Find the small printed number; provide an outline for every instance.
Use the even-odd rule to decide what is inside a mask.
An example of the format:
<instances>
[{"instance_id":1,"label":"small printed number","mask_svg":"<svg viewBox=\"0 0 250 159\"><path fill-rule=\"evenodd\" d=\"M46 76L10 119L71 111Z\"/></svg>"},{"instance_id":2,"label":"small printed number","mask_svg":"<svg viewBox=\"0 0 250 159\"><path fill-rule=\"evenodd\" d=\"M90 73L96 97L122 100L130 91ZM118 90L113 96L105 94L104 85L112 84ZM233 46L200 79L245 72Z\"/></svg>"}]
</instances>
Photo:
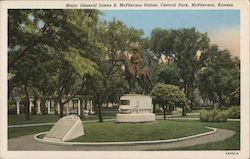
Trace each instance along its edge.
<instances>
[{"instance_id":1,"label":"small printed number","mask_svg":"<svg viewBox=\"0 0 250 159\"><path fill-rule=\"evenodd\" d=\"M238 152L227 152L224 154L229 155L238 155Z\"/></svg>"}]
</instances>

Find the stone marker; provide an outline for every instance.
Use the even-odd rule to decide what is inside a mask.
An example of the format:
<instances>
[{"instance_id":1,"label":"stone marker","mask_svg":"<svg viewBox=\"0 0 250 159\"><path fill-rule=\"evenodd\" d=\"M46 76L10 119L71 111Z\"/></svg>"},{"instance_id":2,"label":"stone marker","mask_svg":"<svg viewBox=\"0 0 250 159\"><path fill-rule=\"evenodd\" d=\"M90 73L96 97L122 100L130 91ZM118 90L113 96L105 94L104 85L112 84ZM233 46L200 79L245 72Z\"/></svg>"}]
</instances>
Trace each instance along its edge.
<instances>
[{"instance_id":1,"label":"stone marker","mask_svg":"<svg viewBox=\"0 0 250 159\"><path fill-rule=\"evenodd\" d=\"M58 120L58 121L45 136L44 138L45 140L62 141L66 141L74 139L80 136L84 135L84 131L81 119L76 115L73 114L73 115L66 116Z\"/></svg>"},{"instance_id":2,"label":"stone marker","mask_svg":"<svg viewBox=\"0 0 250 159\"><path fill-rule=\"evenodd\" d=\"M127 94L123 96L120 99L119 113L116 116L116 121L119 122L146 122L155 121L155 114L152 113L153 109L152 100L150 96L143 95L137 94Z\"/></svg>"}]
</instances>

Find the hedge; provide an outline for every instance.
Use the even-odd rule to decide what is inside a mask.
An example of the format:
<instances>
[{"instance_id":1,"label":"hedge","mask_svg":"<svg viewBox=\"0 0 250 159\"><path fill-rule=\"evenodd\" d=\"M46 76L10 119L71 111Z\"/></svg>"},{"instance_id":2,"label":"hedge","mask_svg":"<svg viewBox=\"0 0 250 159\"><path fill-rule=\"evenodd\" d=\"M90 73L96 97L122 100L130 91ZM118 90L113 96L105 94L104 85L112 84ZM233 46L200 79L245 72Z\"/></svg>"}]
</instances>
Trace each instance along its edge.
<instances>
[{"instance_id":1,"label":"hedge","mask_svg":"<svg viewBox=\"0 0 250 159\"><path fill-rule=\"evenodd\" d=\"M223 122L227 121L228 116L227 111L220 110L216 109L214 109L209 111L203 110L200 112L200 121L203 122Z\"/></svg>"},{"instance_id":2,"label":"hedge","mask_svg":"<svg viewBox=\"0 0 250 159\"><path fill-rule=\"evenodd\" d=\"M231 107L226 110L227 112L228 118L236 119L240 119L240 106L233 106Z\"/></svg>"}]
</instances>

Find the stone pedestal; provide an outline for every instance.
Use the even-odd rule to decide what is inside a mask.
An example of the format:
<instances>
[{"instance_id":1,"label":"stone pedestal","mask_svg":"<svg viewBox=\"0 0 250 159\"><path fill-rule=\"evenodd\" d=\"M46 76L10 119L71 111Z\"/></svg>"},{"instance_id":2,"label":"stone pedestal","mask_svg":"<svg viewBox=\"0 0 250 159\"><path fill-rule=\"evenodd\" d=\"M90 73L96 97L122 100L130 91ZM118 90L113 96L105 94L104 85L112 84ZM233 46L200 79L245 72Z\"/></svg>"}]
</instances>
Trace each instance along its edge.
<instances>
[{"instance_id":1,"label":"stone pedestal","mask_svg":"<svg viewBox=\"0 0 250 159\"><path fill-rule=\"evenodd\" d=\"M116 118L117 122L133 122L131 123L138 122L148 122L155 121L155 114L151 113L146 113L144 114L117 114Z\"/></svg>"},{"instance_id":2,"label":"stone pedestal","mask_svg":"<svg viewBox=\"0 0 250 159\"><path fill-rule=\"evenodd\" d=\"M138 122L150 122L155 121L155 114L151 113L153 112L153 107L152 100L150 96L135 94L129 94L122 96L120 99L119 113L116 116L116 121L119 122L133 122L131 123Z\"/></svg>"}]
</instances>

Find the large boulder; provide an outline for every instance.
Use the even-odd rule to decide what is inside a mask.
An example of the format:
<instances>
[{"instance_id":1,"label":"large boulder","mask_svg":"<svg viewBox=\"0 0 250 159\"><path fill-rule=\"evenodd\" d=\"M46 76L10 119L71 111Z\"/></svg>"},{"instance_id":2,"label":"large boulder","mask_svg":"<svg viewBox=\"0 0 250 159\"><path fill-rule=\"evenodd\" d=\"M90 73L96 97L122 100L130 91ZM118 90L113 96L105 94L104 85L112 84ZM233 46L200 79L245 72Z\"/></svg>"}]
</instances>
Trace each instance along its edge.
<instances>
[{"instance_id":1,"label":"large boulder","mask_svg":"<svg viewBox=\"0 0 250 159\"><path fill-rule=\"evenodd\" d=\"M81 119L76 115L68 115L58 120L55 124L45 136L44 138L45 140L62 141L66 141L74 139L83 135L84 135L84 130Z\"/></svg>"}]
</instances>

